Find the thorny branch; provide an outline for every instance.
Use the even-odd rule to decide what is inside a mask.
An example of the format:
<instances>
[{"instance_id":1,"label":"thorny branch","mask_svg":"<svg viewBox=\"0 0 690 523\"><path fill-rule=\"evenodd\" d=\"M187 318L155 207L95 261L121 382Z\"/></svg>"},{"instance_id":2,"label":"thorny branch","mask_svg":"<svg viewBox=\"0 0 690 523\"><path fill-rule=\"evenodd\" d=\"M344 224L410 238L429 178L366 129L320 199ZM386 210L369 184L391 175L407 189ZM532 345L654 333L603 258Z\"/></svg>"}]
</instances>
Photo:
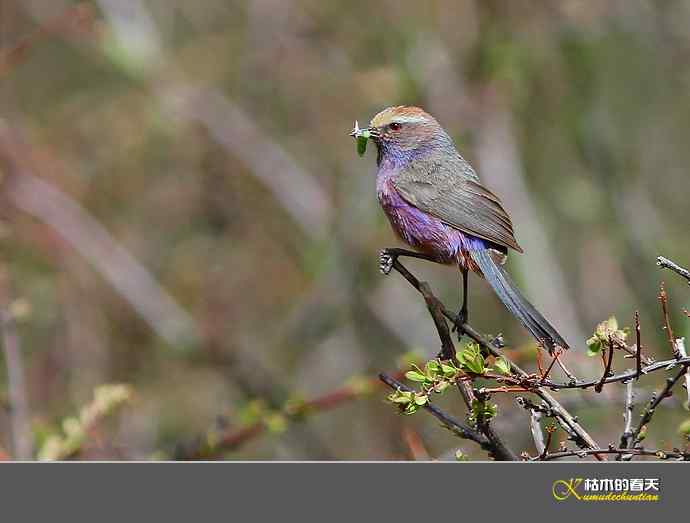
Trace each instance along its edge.
<instances>
[{"instance_id":1,"label":"thorny branch","mask_svg":"<svg viewBox=\"0 0 690 523\"><path fill-rule=\"evenodd\" d=\"M518 403L530 412L530 426L538 453L537 458L526 457L531 460L551 460L564 458L593 456L602 461L606 454L615 455L617 460L630 460L634 456L654 456L660 459L690 459L690 454L676 449L672 452L642 449L639 445L645 430L661 401L672 394L672 389L683 376L690 383L688 372L690 364L682 338L674 338L668 314L668 298L662 284L659 297L664 318L664 324L674 355L673 359L656 362L642 355L639 313L634 313L636 344L630 347L609 337L607 347L601 349L605 368L601 378L594 380L582 380L572 377L569 383L559 383L548 379L549 372L558 358L556 354L546 371L539 364L539 375L529 374L502 354L500 344L493 340L489 341L466 323L458 323L457 316L447 309L432 293L427 283L421 282L395 258L392 266L419 292L423 295L441 338L443 357L449 359L455 352L445 319L438 317L443 316L451 322L459 332L468 336L476 342L486 354L496 357L504 357L509 364L512 372L510 376L496 376L488 373L481 376L506 384L495 388L483 388L473 392L471 385L473 378L464 376L456 382L467 403L467 391L485 396L499 392L526 392L536 394L542 401L539 405L525 398L518 398ZM626 387L624 420L625 424L619 449L611 445L605 449L601 448L570 413L548 393L546 389L559 390L587 389L592 387L599 393L606 384L624 382ZM659 394L654 396L645 410L637 427L632 430L633 394L633 380L651 372L670 369L681 365L680 371L674 378L667 378L665 386ZM553 428L549 429L545 443L539 420L544 416L553 417L581 450L567 450L562 446L560 452L548 453ZM635 368L615 375L611 370L616 349L624 351L635 358ZM672 268L678 266L660 264Z\"/></svg>"},{"instance_id":2,"label":"thorny branch","mask_svg":"<svg viewBox=\"0 0 690 523\"><path fill-rule=\"evenodd\" d=\"M574 439L578 446L595 449L599 447L592 437L582 428L574 417L544 389L538 385L532 387L538 396L549 405L556 418L570 436ZM482 348L495 357L499 357L503 355L494 344L489 342L470 325L466 323L456 324L457 316L448 310L439 300L434 297L435 311L440 311L444 316L455 324L459 331L467 335L479 344ZM412 286L425 296L425 301L429 302L429 296L430 290L427 284L423 284L402 265L396 258L393 266ZM512 361L508 360L514 373L524 379L530 379L529 375Z\"/></svg>"},{"instance_id":3,"label":"thorny branch","mask_svg":"<svg viewBox=\"0 0 690 523\"><path fill-rule=\"evenodd\" d=\"M600 454L608 454L645 456L656 457L657 459L668 460L690 461L690 453L676 449L672 451L666 451L637 448L631 449L610 447L606 449L590 450L575 450L561 451L547 454L544 458L540 456L529 458L529 461L549 461L572 457L584 458L591 455Z\"/></svg>"},{"instance_id":4,"label":"thorny branch","mask_svg":"<svg viewBox=\"0 0 690 523\"><path fill-rule=\"evenodd\" d=\"M677 359L673 358L667 360L659 361L641 368L641 375L647 374L674 366L680 364L686 366L690 365L690 358L683 358ZM585 389L596 386L601 380L597 379L595 380L579 381L575 383L558 383L549 381L543 382L543 385L553 390L576 389ZM615 375L610 376L604 380L604 384L607 384L627 381L636 377L638 374L636 369L631 369Z\"/></svg>"},{"instance_id":5,"label":"thorny branch","mask_svg":"<svg viewBox=\"0 0 690 523\"><path fill-rule=\"evenodd\" d=\"M453 361L455 357L455 347L452 341L448 325L444 317L447 311L444 305L435 296L426 282L421 282L404 267L396 257L393 263L393 268L405 277L423 296L436 327L441 343L441 353L445 359ZM516 461L518 457L503 441L498 435L488 421L479 421L478 428L491 443L490 455L500 461ZM460 393L469 409L475 399L475 395L470 384L464 381L457 384Z\"/></svg>"}]
</instances>

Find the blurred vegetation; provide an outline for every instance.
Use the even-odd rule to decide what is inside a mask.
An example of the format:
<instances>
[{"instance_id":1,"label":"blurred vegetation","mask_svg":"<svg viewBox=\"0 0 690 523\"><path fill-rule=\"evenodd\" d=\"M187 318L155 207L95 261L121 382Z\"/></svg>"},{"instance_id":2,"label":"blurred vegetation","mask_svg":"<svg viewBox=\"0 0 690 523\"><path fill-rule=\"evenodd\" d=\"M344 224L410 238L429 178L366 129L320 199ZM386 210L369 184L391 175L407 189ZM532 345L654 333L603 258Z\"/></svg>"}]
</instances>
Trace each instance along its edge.
<instances>
[{"instance_id":1,"label":"blurred vegetation","mask_svg":"<svg viewBox=\"0 0 690 523\"><path fill-rule=\"evenodd\" d=\"M75 202L113 238L160 287L117 287L102 266L118 262L117 252L100 248L89 258L90 235L77 244L60 231L60 213L36 191L36 205L54 212L41 217L19 202L18 174L0 163L0 267L7 281L3 306L12 312L21 349L31 425L38 443L47 434L61 435L64 420L93 401L94 390L105 383L126 383L128 399L79 458L140 459L168 456L213 426L242 428L256 400L270 412L283 410L287 402L324 395L353 378L396 368L399 357L411 350L432 358L438 343L422 302L400 278L377 273L377 250L397 243L375 199L373 150L360 159L348 133L355 118L362 122L387 105L417 104L435 115L512 214L525 255L512 257L509 266L524 290L574 345L566 361L587 375L602 372L598 358L586 358L586 342L598 323L613 315L626 327L640 310L644 348L654 358L668 355L657 298L660 280L666 280L675 335L689 335L690 291L681 279L654 266L657 254L690 265L688 202L690 158L690 5L679 1L579 2L433 0L428 2L283 0L103 0L91 2L0 0L0 127L17 139L11 143L23 171L44 180ZM434 458L483 457L425 419L397 417L380 389L298 423L282 424L225 454L232 459L408 459L403 428L413 426ZM534 370L534 344L478 278L472 279L471 322L486 333L502 333L522 365ZM622 428L623 386L560 398L602 442L616 440ZM517 450L532 449L526 414L501 397L494 425ZM679 445L678 427L688 416L681 397L667 402L646 438L660 445ZM409 262L449 304L458 302L459 277L451 268ZM0 415L0 446L11 454L12 434L7 394ZM662 378L654 377L637 389L642 403ZM462 407L456 398L442 399L444 407L462 417ZM67 222L78 235L85 221ZM0 391L8 390L6 372L1 372Z\"/></svg>"}]
</instances>

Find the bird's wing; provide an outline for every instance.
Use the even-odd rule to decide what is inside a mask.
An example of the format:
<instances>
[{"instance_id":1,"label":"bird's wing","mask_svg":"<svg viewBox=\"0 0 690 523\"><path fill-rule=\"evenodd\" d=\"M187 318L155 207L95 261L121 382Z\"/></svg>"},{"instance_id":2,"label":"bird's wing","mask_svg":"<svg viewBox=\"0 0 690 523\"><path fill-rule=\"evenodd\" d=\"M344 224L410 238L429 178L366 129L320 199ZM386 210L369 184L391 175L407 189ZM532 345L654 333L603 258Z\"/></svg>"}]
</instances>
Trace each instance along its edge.
<instances>
[{"instance_id":1,"label":"bird's wing","mask_svg":"<svg viewBox=\"0 0 690 523\"><path fill-rule=\"evenodd\" d=\"M394 187L407 202L425 212L438 218L448 225L467 233L489 241L497 245L511 248L519 252L524 252L515 239L511 219L503 208L499 198L481 184L469 165L461 157L452 162L421 162L411 165L393 178Z\"/></svg>"}]
</instances>

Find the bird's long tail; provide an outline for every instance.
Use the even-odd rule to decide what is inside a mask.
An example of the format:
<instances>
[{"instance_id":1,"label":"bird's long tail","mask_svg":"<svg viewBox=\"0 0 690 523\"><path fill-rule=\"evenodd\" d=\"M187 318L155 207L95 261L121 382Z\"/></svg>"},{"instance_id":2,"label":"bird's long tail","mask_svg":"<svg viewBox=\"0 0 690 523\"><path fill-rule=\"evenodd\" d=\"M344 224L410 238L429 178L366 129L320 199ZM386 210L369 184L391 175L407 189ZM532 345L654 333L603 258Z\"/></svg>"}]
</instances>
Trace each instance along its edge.
<instances>
[{"instance_id":1,"label":"bird's long tail","mask_svg":"<svg viewBox=\"0 0 690 523\"><path fill-rule=\"evenodd\" d=\"M552 353L557 346L568 349L568 345L562 337L522 294L503 267L494 261L489 251L484 249L470 251L470 255L479 268L486 279L506 307L522 324L526 329Z\"/></svg>"}]
</instances>

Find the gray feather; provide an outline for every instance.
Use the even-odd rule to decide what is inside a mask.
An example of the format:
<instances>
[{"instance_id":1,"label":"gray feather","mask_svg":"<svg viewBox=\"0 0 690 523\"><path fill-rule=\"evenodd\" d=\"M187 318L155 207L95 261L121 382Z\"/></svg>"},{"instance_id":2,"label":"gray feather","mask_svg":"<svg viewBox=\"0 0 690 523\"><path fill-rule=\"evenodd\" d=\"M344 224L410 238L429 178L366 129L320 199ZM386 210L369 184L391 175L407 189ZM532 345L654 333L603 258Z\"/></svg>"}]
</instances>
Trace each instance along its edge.
<instances>
[{"instance_id":1,"label":"gray feather","mask_svg":"<svg viewBox=\"0 0 690 523\"><path fill-rule=\"evenodd\" d=\"M514 236L512 222L503 208L499 198L481 184L475 172L467 161L456 153L449 156L442 154L418 160L414 160L394 178L393 184L402 197L412 205L440 219L445 223L462 231L489 241L497 245L523 252Z\"/></svg>"}]
</instances>

